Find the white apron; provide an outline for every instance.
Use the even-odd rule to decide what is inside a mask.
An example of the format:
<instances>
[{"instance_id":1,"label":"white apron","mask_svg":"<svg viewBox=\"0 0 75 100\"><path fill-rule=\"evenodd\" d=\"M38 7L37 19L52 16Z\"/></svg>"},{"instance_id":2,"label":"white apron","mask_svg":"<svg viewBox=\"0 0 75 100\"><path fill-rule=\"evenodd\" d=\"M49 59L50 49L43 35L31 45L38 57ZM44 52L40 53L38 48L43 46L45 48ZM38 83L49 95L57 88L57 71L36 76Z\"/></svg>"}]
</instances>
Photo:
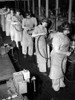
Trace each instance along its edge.
<instances>
[{"instance_id":1,"label":"white apron","mask_svg":"<svg viewBox=\"0 0 75 100\"><path fill-rule=\"evenodd\" d=\"M16 43L17 48L18 46L18 42L21 42L22 38L22 29L21 24L18 20L17 17L14 16L13 15L12 20L10 28L11 39L13 42L13 39Z\"/></svg>"},{"instance_id":2,"label":"white apron","mask_svg":"<svg viewBox=\"0 0 75 100\"><path fill-rule=\"evenodd\" d=\"M26 27L23 31L23 35L21 44L22 46L22 52L25 56L27 53L27 47L28 49L28 55L32 56L33 54L33 41L31 35L28 34L27 29Z\"/></svg>"},{"instance_id":3,"label":"white apron","mask_svg":"<svg viewBox=\"0 0 75 100\"><path fill-rule=\"evenodd\" d=\"M21 44L22 46L22 52L25 56L27 53L27 47L28 49L28 55L32 56L33 54L33 41L32 36L31 38L32 31L30 35L29 31L30 33L31 29L33 29L33 25L34 27L37 23L34 24L34 22L32 18L26 19L28 18L24 18L22 21L22 27L24 28L23 32L23 36Z\"/></svg>"},{"instance_id":4,"label":"white apron","mask_svg":"<svg viewBox=\"0 0 75 100\"><path fill-rule=\"evenodd\" d=\"M59 46L60 50L64 52L67 52L68 50L70 41L69 41L68 37L64 35L61 33L57 33L53 38L52 44L53 46L53 50L51 52L51 66L50 75L49 75L51 79L58 79L62 77L63 77L63 72L65 72L66 68L67 55L66 57L66 55L57 53L54 49L54 46ZM64 71L62 71L62 70L63 70Z\"/></svg>"},{"instance_id":5,"label":"white apron","mask_svg":"<svg viewBox=\"0 0 75 100\"><path fill-rule=\"evenodd\" d=\"M35 45L36 55L38 67L40 72L46 72L46 56L47 58L46 45L45 36L41 36L39 40L38 42L38 40L39 36L35 37ZM37 26L33 32L33 34L37 34L42 33L40 34L44 33L48 33L47 32L46 28L44 28L40 25L38 26ZM38 43L38 48L37 46ZM41 53L41 54L40 55L40 53Z\"/></svg>"},{"instance_id":6,"label":"white apron","mask_svg":"<svg viewBox=\"0 0 75 100\"><path fill-rule=\"evenodd\" d=\"M11 13L7 14L6 19L6 36L10 36L10 26L12 18L11 14L9 14Z\"/></svg>"},{"instance_id":7,"label":"white apron","mask_svg":"<svg viewBox=\"0 0 75 100\"><path fill-rule=\"evenodd\" d=\"M5 30L6 32L6 20L5 15L1 15L1 23L3 33Z\"/></svg>"}]
</instances>

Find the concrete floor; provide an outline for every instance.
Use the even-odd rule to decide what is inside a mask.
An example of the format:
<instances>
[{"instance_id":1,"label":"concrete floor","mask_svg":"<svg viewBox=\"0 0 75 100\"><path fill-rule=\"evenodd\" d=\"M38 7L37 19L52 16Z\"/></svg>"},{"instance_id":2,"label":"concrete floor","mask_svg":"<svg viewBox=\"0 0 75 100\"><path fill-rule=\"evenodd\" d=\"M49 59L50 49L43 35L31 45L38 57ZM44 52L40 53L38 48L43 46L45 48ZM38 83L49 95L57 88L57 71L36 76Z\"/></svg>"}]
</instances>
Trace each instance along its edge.
<instances>
[{"instance_id":1,"label":"concrete floor","mask_svg":"<svg viewBox=\"0 0 75 100\"><path fill-rule=\"evenodd\" d=\"M36 94L35 94L31 91L30 90L29 96L29 100L51 100L51 98L54 98L54 100L75 100L75 82L73 82L71 83L66 80L65 82L67 86L68 87L60 89L60 91L56 92L52 89L51 85L51 81L48 76L45 76L41 74L38 70L35 65L35 62L33 65L33 62L35 58L33 57L27 57L27 59L25 58L24 57L21 52L21 50L18 50L18 54L16 54L18 57L19 64L14 64L16 68L17 67L20 71L21 70L25 68L30 70L31 74L36 76L37 78L36 82L37 84L37 88L38 86ZM7 91L7 89L6 84L1 84L0 87L0 100L3 98L6 98L8 96ZM4 39L5 41L5 38ZM30 89L31 90L31 87Z\"/></svg>"}]
</instances>

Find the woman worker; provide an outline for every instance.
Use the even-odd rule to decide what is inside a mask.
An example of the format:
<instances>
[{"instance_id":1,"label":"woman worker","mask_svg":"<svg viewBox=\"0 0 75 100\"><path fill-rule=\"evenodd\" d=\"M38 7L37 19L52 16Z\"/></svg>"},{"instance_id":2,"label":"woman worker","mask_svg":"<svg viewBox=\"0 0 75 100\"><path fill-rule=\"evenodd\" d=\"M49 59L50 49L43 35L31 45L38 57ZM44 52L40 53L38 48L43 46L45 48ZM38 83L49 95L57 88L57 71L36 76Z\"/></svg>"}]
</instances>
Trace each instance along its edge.
<instances>
[{"instance_id":1,"label":"woman worker","mask_svg":"<svg viewBox=\"0 0 75 100\"><path fill-rule=\"evenodd\" d=\"M46 64L47 58L46 60L47 56L46 45L46 40L45 39L47 35L47 27L46 29L48 21L47 19L43 19L41 23L42 24L40 24L37 26L35 28L32 34L32 37L36 38L35 39L35 52L37 61L37 65L39 69L39 71L45 75L47 74L46 71L47 73L46 68ZM41 36L40 38L38 37ZM38 43L38 47L37 45ZM38 42L38 40L39 40L39 41ZM40 53L41 53L41 54L40 55ZM48 64L48 66L49 66L49 65Z\"/></svg>"},{"instance_id":2,"label":"woman worker","mask_svg":"<svg viewBox=\"0 0 75 100\"><path fill-rule=\"evenodd\" d=\"M67 35L70 33L69 28L70 30L70 25L68 23L64 22L61 26L58 27L58 32L55 33L53 37L52 35L53 40L52 38L52 44L51 59L51 67L49 76L52 81L52 87L55 91L59 91L61 87L65 87L64 78L64 76L63 71L65 74L66 69L66 65L67 57L68 56L72 53L68 51L69 49L70 41Z\"/></svg>"}]
</instances>

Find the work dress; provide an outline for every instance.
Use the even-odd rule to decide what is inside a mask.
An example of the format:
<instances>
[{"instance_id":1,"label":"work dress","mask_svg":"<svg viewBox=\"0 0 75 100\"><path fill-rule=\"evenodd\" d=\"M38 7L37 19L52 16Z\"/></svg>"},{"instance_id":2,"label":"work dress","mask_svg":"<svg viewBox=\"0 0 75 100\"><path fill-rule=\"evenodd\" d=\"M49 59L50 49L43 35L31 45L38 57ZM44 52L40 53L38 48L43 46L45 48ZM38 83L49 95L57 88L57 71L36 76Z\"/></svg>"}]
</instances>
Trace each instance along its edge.
<instances>
[{"instance_id":1,"label":"work dress","mask_svg":"<svg viewBox=\"0 0 75 100\"><path fill-rule=\"evenodd\" d=\"M5 16L7 15L4 13L8 11L1 9L0 9L1 21L1 25L3 33L5 30L6 32L6 20Z\"/></svg>"},{"instance_id":2,"label":"work dress","mask_svg":"<svg viewBox=\"0 0 75 100\"><path fill-rule=\"evenodd\" d=\"M46 56L47 58L46 46L45 35L41 36L39 39L39 36L36 36L35 39L35 52L37 61L37 65L39 69L40 72L46 72ZM47 32L46 28L43 28L42 25L38 25L37 28L36 26L33 32L33 36L35 34L39 34L40 32L40 34L44 33L48 33Z\"/></svg>"},{"instance_id":3,"label":"work dress","mask_svg":"<svg viewBox=\"0 0 75 100\"><path fill-rule=\"evenodd\" d=\"M22 46L22 52L25 56L27 53L27 47L28 49L28 55L31 56L33 55L33 40L31 35L32 33L32 31L35 25L36 27L37 23L36 21L34 24L34 20L31 18L27 19L29 18L24 18L22 21L22 27L24 28L23 32L23 36L21 44Z\"/></svg>"},{"instance_id":4,"label":"work dress","mask_svg":"<svg viewBox=\"0 0 75 100\"><path fill-rule=\"evenodd\" d=\"M10 26L12 18L12 17L11 13L8 13L6 17L6 36L10 36Z\"/></svg>"},{"instance_id":5,"label":"work dress","mask_svg":"<svg viewBox=\"0 0 75 100\"><path fill-rule=\"evenodd\" d=\"M11 40L16 42L16 46L19 47L18 42L21 42L22 38L22 25L20 21L19 21L17 16L13 16L12 19L10 28Z\"/></svg>"}]
</instances>

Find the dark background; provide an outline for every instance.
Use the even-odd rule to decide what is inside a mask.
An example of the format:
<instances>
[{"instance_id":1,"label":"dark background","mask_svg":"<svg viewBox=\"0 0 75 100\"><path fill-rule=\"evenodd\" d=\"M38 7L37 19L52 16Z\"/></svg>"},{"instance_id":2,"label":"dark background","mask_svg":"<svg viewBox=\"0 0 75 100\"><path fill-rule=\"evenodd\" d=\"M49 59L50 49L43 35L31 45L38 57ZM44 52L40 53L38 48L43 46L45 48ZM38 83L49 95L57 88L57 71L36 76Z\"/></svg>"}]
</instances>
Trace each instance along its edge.
<instances>
[{"instance_id":1,"label":"dark background","mask_svg":"<svg viewBox=\"0 0 75 100\"><path fill-rule=\"evenodd\" d=\"M14 8L17 7L18 9L18 5L20 9L24 9L24 0L17 0L11 1L7 0L9 1L0 1L0 8L4 7L4 5L6 5L10 7L14 7ZM61 11L64 11L62 10L67 11L68 11L69 1L70 0L59 0L59 6ZM55 4L56 0L49 0L49 9L50 9L54 11L55 9ZM41 0L41 4L45 9L45 5L46 3L45 2L47 1L45 0ZM75 0L73 0L73 3L72 10L75 14ZM38 7L38 0L34 0L35 4L35 8ZM30 0L30 9L32 9L32 0ZM27 0L25 2L25 7L27 11ZM17 6L15 6L15 5L16 5Z\"/></svg>"}]
</instances>

